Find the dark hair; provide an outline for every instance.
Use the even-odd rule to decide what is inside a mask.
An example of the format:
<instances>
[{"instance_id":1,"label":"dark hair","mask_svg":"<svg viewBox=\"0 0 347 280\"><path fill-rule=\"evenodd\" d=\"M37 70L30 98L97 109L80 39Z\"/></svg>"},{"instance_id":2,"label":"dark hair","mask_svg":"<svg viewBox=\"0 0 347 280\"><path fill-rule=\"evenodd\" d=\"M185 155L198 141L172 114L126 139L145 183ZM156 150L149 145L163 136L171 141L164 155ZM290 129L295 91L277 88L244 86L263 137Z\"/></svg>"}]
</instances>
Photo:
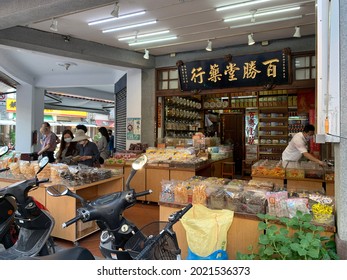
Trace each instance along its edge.
<instances>
[{"instance_id":1,"label":"dark hair","mask_svg":"<svg viewBox=\"0 0 347 280\"><path fill-rule=\"evenodd\" d=\"M64 139L64 135L67 134L69 134L73 140L74 137L72 131L68 129L65 129L62 134L61 141L58 153L59 153L60 157L59 159L63 158L61 156L62 152L65 148L66 147L66 143ZM70 142L70 144L66 152L65 156L68 156L73 154L74 150L76 150L76 148L77 142Z\"/></svg>"},{"instance_id":2,"label":"dark hair","mask_svg":"<svg viewBox=\"0 0 347 280\"><path fill-rule=\"evenodd\" d=\"M106 130L108 131L109 135L112 135L112 130L110 129Z\"/></svg>"},{"instance_id":3,"label":"dark hair","mask_svg":"<svg viewBox=\"0 0 347 280\"><path fill-rule=\"evenodd\" d=\"M43 125L50 128L51 127L49 123L47 122L43 122L42 125Z\"/></svg>"},{"instance_id":4,"label":"dark hair","mask_svg":"<svg viewBox=\"0 0 347 280\"><path fill-rule=\"evenodd\" d=\"M99 131L101 134L102 135L106 137L108 143L110 139L109 136L107 129L105 127L101 127L100 126Z\"/></svg>"},{"instance_id":5,"label":"dark hair","mask_svg":"<svg viewBox=\"0 0 347 280\"><path fill-rule=\"evenodd\" d=\"M303 130L303 132L308 133L309 131L313 131L314 132L315 131L315 127L311 124L307 124L307 126L306 124Z\"/></svg>"},{"instance_id":6,"label":"dark hair","mask_svg":"<svg viewBox=\"0 0 347 280\"><path fill-rule=\"evenodd\" d=\"M82 124L78 124L76 127L76 129L82 129L86 134L88 130L86 126Z\"/></svg>"}]
</instances>

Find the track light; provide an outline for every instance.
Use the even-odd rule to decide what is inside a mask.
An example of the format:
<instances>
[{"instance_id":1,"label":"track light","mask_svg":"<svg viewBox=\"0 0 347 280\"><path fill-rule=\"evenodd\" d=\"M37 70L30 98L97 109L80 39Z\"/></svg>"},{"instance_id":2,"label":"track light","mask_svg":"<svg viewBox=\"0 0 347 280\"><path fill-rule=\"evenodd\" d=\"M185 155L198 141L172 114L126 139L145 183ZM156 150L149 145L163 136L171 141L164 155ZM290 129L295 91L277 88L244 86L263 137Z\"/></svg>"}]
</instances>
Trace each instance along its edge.
<instances>
[{"instance_id":1,"label":"track light","mask_svg":"<svg viewBox=\"0 0 347 280\"><path fill-rule=\"evenodd\" d=\"M255 43L253 36L253 33L252 33L248 35L248 45L254 45Z\"/></svg>"},{"instance_id":2,"label":"track light","mask_svg":"<svg viewBox=\"0 0 347 280\"><path fill-rule=\"evenodd\" d=\"M301 36L300 28L301 27L297 26L295 28L295 34L294 32L293 37L298 38L302 37Z\"/></svg>"},{"instance_id":3,"label":"track light","mask_svg":"<svg viewBox=\"0 0 347 280\"><path fill-rule=\"evenodd\" d=\"M149 58L149 51L146 49L145 49L143 58L148 60Z\"/></svg>"},{"instance_id":4,"label":"track light","mask_svg":"<svg viewBox=\"0 0 347 280\"><path fill-rule=\"evenodd\" d=\"M212 51L212 41L208 40L208 43L206 47L206 51Z\"/></svg>"},{"instance_id":5,"label":"track light","mask_svg":"<svg viewBox=\"0 0 347 280\"><path fill-rule=\"evenodd\" d=\"M118 4L120 2L116 1L114 7L113 11L111 13L112 16L118 18L119 16L119 10L120 8Z\"/></svg>"},{"instance_id":6,"label":"track light","mask_svg":"<svg viewBox=\"0 0 347 280\"><path fill-rule=\"evenodd\" d=\"M58 21L56 19L52 19L52 22L50 26L50 30L56 32L58 31Z\"/></svg>"}]
</instances>

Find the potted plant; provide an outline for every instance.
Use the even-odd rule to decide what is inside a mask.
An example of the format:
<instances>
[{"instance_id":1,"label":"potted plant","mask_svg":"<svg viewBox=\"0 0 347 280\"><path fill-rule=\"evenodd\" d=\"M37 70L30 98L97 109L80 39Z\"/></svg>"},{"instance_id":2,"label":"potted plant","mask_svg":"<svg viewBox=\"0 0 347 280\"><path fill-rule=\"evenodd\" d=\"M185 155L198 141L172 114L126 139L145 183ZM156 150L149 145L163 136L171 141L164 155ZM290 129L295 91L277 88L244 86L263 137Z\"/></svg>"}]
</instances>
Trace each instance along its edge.
<instances>
[{"instance_id":1,"label":"potted plant","mask_svg":"<svg viewBox=\"0 0 347 280\"><path fill-rule=\"evenodd\" d=\"M312 218L311 214L304 214L298 210L296 214L293 218L279 218L266 214L258 214L258 216L261 220L258 225L258 229L263 232L259 237L258 242L258 247L256 251L253 251L252 245L247 249L251 252L248 254L243 254L238 252L236 257L240 260L335 260L339 258L336 252L336 246L333 234L330 238L321 234L324 230L324 227L312 223Z\"/></svg>"}]
</instances>

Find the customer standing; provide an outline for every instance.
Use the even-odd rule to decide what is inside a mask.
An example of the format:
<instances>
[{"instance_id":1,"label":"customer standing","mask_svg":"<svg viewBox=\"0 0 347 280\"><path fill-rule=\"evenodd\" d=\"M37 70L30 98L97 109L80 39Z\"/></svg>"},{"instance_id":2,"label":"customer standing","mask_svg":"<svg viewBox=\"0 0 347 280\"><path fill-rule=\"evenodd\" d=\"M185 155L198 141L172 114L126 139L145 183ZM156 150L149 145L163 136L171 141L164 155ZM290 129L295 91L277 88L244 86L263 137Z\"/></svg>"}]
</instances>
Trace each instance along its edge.
<instances>
[{"instance_id":1,"label":"customer standing","mask_svg":"<svg viewBox=\"0 0 347 280\"><path fill-rule=\"evenodd\" d=\"M110 129L106 130L108 131L109 137L110 138L108 148L109 146L110 155L113 155L114 149L114 135L112 134L112 130Z\"/></svg>"},{"instance_id":2,"label":"customer standing","mask_svg":"<svg viewBox=\"0 0 347 280\"><path fill-rule=\"evenodd\" d=\"M92 167L96 165L99 161L100 154L98 148L95 143L92 142L88 140L89 138L82 129L77 129L79 130L76 130L75 136L72 140L72 142L76 142L80 145L78 145L79 149L79 155L78 160L77 158L78 163L86 165L90 167Z\"/></svg>"},{"instance_id":3,"label":"customer standing","mask_svg":"<svg viewBox=\"0 0 347 280\"><path fill-rule=\"evenodd\" d=\"M77 163L72 159L79 154L79 150L77 147L77 143L72 141L74 137L72 131L68 129L67 129L63 131L62 137L59 149L57 153L56 154L56 162L59 163L64 163L69 165L73 164Z\"/></svg>"},{"instance_id":4,"label":"customer standing","mask_svg":"<svg viewBox=\"0 0 347 280\"><path fill-rule=\"evenodd\" d=\"M110 155L109 147L108 147L110 139L109 136L107 129L104 127L100 127L99 130L101 137L96 143L100 154L99 160L100 164L103 164L105 159L107 159Z\"/></svg>"},{"instance_id":5,"label":"customer standing","mask_svg":"<svg viewBox=\"0 0 347 280\"><path fill-rule=\"evenodd\" d=\"M52 131L50 123L46 122L43 122L41 125L41 127L40 132L44 127L48 127L50 130L55 136L56 140L56 144L59 144L60 142L60 140L58 136L53 132ZM45 136L43 134L42 137L40 141L42 145L42 143L43 141Z\"/></svg>"},{"instance_id":6,"label":"customer standing","mask_svg":"<svg viewBox=\"0 0 347 280\"><path fill-rule=\"evenodd\" d=\"M40 131L43 136L42 140L41 149L38 153L38 155L46 156L49 158L49 162L51 163L55 162L54 153L55 150L57 145L57 136L53 133L51 132L50 127L44 126L45 127L41 127Z\"/></svg>"},{"instance_id":7,"label":"customer standing","mask_svg":"<svg viewBox=\"0 0 347 280\"><path fill-rule=\"evenodd\" d=\"M304 156L309 160L317 163L321 166L323 166L326 164L324 162L319 160L308 152L308 144L310 140L314 135L315 127L309 124L304 127L303 132L296 133L293 137L284 151L283 151L282 155L283 167L289 167L290 162L296 162L300 160Z\"/></svg>"}]
</instances>

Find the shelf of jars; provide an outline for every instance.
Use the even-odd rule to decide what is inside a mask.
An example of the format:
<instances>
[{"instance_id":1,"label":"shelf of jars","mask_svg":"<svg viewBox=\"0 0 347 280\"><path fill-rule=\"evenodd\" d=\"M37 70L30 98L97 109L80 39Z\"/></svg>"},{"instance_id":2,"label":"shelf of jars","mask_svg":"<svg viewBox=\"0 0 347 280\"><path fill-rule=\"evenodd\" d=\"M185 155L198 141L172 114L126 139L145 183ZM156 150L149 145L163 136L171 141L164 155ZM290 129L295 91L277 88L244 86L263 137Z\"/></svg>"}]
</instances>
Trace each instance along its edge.
<instances>
[{"instance_id":1,"label":"shelf of jars","mask_svg":"<svg viewBox=\"0 0 347 280\"><path fill-rule=\"evenodd\" d=\"M201 103L200 100L193 98L172 96L174 97L165 97L165 112L164 119L165 131L164 136L166 137L187 138L191 138L193 134L203 128L202 119Z\"/></svg>"}]
</instances>

